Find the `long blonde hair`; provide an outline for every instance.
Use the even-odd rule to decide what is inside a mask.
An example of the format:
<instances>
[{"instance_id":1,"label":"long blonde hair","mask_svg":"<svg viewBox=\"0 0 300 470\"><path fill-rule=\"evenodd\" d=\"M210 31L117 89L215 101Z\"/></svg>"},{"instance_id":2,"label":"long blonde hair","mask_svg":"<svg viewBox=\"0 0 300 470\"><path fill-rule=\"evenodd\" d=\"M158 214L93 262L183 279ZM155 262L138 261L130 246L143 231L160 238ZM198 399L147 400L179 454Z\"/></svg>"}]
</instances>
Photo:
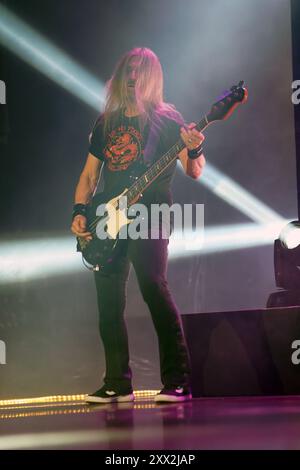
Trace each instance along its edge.
<instances>
[{"instance_id":1,"label":"long blonde hair","mask_svg":"<svg viewBox=\"0 0 300 470\"><path fill-rule=\"evenodd\" d=\"M112 117L119 114L126 106L129 101L129 97L127 83L127 70L131 59L138 58L138 71L137 78L135 82L135 89L136 105L139 115L140 123L143 127L148 119L152 121L152 113L155 112L159 116L165 115L175 120L181 121L182 118L173 105L164 102L163 95L163 74L161 65L157 56L151 49L143 47L136 47L124 54L119 61L116 66L112 76L108 81L106 85L107 94L106 97L106 103L103 115L104 123L104 132L105 134L112 122Z\"/></svg>"}]
</instances>

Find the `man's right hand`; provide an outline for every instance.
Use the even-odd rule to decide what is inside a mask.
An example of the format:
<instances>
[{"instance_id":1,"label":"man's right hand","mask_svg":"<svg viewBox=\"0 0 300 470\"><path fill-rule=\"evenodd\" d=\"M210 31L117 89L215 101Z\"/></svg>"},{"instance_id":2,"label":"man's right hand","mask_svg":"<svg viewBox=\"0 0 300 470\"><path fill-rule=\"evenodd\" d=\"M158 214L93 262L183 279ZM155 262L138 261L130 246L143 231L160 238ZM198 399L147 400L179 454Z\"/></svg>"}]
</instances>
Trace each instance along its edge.
<instances>
[{"instance_id":1,"label":"man's right hand","mask_svg":"<svg viewBox=\"0 0 300 470\"><path fill-rule=\"evenodd\" d=\"M92 236L91 233L86 231L86 226L87 220L85 216L81 215L77 215L73 220L71 227L71 230L76 236L84 238L89 241L90 240L92 240Z\"/></svg>"}]
</instances>

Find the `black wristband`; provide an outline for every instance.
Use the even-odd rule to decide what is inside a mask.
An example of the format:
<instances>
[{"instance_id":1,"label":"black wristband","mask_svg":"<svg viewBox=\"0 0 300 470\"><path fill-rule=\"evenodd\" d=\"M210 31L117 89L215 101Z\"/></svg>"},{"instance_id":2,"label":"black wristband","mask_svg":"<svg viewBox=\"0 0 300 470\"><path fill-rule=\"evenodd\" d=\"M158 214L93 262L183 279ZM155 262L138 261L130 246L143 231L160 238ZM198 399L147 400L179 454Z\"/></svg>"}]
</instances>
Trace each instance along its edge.
<instances>
[{"instance_id":1,"label":"black wristband","mask_svg":"<svg viewBox=\"0 0 300 470\"><path fill-rule=\"evenodd\" d=\"M188 157L193 160L193 159L197 159L203 152L203 148L200 143L200 145L197 148L193 149L188 149Z\"/></svg>"},{"instance_id":2,"label":"black wristband","mask_svg":"<svg viewBox=\"0 0 300 470\"><path fill-rule=\"evenodd\" d=\"M77 203L79 204L74 204L73 208L72 217L72 221L77 215L81 215L86 216L87 206L85 204Z\"/></svg>"}]
</instances>

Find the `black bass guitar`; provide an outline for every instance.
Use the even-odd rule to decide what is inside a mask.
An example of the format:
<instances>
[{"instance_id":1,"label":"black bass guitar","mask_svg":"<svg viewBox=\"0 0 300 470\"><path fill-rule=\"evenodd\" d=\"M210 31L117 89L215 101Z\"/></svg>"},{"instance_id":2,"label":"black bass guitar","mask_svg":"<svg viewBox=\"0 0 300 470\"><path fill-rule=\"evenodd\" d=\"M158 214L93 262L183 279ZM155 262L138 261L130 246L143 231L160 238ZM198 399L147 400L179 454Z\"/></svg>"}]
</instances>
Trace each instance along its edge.
<instances>
[{"instance_id":1,"label":"black bass guitar","mask_svg":"<svg viewBox=\"0 0 300 470\"><path fill-rule=\"evenodd\" d=\"M119 188L115 194L97 194L92 200L87 209L87 228L93 236L92 240L88 241L81 237L77 237L77 251L81 252L84 260L96 270L103 269L114 261L121 251L124 241L120 235L122 229L133 221L127 217L127 211L129 207L138 201L144 192L169 165L176 159L178 154L186 146L180 138L162 157L157 160L149 167L141 165L137 174L136 170L129 175L127 183L121 193ZM213 122L227 119L238 105L245 102L247 99L248 93L242 80L238 85L233 87L220 98L217 102L213 104L209 113L200 121L195 126L198 131L203 131L207 126ZM107 234L106 238L102 239L98 237L99 228ZM123 207L123 200L122 196L126 196L127 207ZM106 209L99 214L98 209L100 205Z\"/></svg>"}]
</instances>

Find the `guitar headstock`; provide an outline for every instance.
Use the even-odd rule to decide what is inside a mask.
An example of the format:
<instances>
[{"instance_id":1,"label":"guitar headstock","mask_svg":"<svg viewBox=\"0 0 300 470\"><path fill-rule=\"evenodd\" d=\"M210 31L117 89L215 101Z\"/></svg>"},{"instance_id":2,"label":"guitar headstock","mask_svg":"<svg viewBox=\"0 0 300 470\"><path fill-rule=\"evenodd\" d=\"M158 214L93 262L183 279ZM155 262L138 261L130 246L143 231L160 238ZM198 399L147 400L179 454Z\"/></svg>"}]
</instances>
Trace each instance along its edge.
<instances>
[{"instance_id":1,"label":"guitar headstock","mask_svg":"<svg viewBox=\"0 0 300 470\"><path fill-rule=\"evenodd\" d=\"M208 115L206 116L208 121L210 122L218 120L224 120L228 118L239 104L246 102L248 96L248 92L244 85L244 81L240 81L238 85L232 86L230 90L224 93L224 95L215 103L213 105Z\"/></svg>"}]
</instances>

